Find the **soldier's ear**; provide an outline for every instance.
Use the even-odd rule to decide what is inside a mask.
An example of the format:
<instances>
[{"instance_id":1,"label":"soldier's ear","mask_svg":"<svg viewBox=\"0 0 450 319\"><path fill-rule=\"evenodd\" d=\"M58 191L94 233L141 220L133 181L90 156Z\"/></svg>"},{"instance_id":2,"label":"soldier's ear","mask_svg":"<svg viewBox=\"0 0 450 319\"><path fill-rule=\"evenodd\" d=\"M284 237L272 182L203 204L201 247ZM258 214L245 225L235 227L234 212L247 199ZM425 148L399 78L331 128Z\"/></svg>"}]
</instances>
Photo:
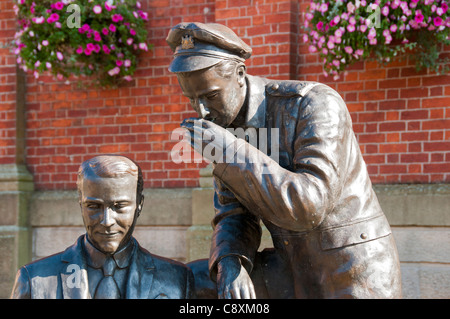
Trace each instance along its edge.
<instances>
[{"instance_id":1,"label":"soldier's ear","mask_svg":"<svg viewBox=\"0 0 450 319\"><path fill-rule=\"evenodd\" d=\"M243 63L241 63L237 66L236 70L237 78L238 82L241 87L244 86L245 83L246 67Z\"/></svg>"}]
</instances>

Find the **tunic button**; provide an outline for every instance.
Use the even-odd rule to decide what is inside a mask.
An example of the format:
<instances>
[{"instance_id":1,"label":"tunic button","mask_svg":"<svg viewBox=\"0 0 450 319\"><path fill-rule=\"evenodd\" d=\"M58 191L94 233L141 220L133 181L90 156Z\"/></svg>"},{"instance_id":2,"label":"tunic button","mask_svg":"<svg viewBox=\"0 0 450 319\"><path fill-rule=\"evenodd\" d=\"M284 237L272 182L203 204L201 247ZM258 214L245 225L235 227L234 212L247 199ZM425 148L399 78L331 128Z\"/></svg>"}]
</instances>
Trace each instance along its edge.
<instances>
[{"instance_id":1,"label":"tunic button","mask_svg":"<svg viewBox=\"0 0 450 319\"><path fill-rule=\"evenodd\" d=\"M274 90L277 90L279 88L279 84L276 83L272 85L272 89Z\"/></svg>"},{"instance_id":2,"label":"tunic button","mask_svg":"<svg viewBox=\"0 0 450 319\"><path fill-rule=\"evenodd\" d=\"M366 233L363 233L360 235L361 239L367 239L367 237L368 237Z\"/></svg>"}]
</instances>

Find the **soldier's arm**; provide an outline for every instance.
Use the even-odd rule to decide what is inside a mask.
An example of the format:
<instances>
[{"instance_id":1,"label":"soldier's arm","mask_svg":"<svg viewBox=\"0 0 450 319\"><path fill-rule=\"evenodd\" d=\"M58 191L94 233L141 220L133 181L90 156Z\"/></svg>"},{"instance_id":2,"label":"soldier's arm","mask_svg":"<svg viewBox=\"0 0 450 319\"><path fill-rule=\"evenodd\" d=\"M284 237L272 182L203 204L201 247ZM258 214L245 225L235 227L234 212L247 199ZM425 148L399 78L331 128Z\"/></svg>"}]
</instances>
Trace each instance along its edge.
<instances>
[{"instance_id":1,"label":"soldier's arm","mask_svg":"<svg viewBox=\"0 0 450 319\"><path fill-rule=\"evenodd\" d=\"M209 263L209 267L212 280L216 281L217 269L217 265L223 258L230 257L237 257L249 274L252 270L254 257L259 246L262 232L259 222L259 218L249 212L236 198L234 194L219 181L215 179L214 182L215 191L214 198L214 208L216 213L212 223L214 229L212 239Z\"/></svg>"}]
</instances>

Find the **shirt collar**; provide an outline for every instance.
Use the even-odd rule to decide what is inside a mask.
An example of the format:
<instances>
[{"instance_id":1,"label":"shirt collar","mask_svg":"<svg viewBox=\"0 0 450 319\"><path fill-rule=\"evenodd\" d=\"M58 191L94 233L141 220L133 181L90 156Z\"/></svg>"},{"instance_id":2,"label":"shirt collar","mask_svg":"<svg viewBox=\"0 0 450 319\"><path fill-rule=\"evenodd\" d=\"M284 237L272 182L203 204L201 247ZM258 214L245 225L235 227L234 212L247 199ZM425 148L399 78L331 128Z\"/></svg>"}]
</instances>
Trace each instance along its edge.
<instances>
[{"instance_id":1,"label":"shirt collar","mask_svg":"<svg viewBox=\"0 0 450 319\"><path fill-rule=\"evenodd\" d=\"M95 247L93 245L85 235L84 246L86 253L87 258L86 259L88 265L94 268L102 268L104 262L108 255L103 253ZM116 264L120 268L124 268L128 267L135 247L134 240L135 239L131 238L125 247L124 247L119 251L115 252L112 256Z\"/></svg>"},{"instance_id":2,"label":"shirt collar","mask_svg":"<svg viewBox=\"0 0 450 319\"><path fill-rule=\"evenodd\" d=\"M246 75L247 83L247 94L248 98L247 107L247 112L245 117L246 127L251 127L258 128L265 127L266 115L266 99L265 88L267 80L256 76Z\"/></svg>"}]
</instances>

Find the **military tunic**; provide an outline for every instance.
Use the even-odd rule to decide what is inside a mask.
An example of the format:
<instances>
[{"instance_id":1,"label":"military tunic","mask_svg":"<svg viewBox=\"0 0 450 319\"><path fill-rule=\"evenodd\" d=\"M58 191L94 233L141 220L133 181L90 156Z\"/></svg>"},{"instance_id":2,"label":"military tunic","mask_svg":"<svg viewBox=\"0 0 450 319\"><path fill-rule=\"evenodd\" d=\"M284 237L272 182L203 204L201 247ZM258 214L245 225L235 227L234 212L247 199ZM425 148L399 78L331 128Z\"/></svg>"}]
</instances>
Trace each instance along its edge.
<instances>
[{"instance_id":1,"label":"military tunic","mask_svg":"<svg viewBox=\"0 0 450 319\"><path fill-rule=\"evenodd\" d=\"M248 108L246 118L246 128L266 128L270 136L276 128L279 138L279 145L269 145L269 153L265 153L239 139L235 158L244 156L246 160L215 164L213 170L215 189L214 203L215 215L212 223L214 228L209 265L211 278L215 281L217 264L223 257L237 255L254 280L257 297L274 298L401 298L400 268L397 250L389 225L376 197L365 164L352 128L351 118L344 102L337 92L325 85L312 82L288 81L275 81L247 75L248 95ZM261 236L260 220L266 226L272 236L274 248L257 253ZM278 150L278 159L274 159L267 155Z\"/></svg>"}]
</instances>

